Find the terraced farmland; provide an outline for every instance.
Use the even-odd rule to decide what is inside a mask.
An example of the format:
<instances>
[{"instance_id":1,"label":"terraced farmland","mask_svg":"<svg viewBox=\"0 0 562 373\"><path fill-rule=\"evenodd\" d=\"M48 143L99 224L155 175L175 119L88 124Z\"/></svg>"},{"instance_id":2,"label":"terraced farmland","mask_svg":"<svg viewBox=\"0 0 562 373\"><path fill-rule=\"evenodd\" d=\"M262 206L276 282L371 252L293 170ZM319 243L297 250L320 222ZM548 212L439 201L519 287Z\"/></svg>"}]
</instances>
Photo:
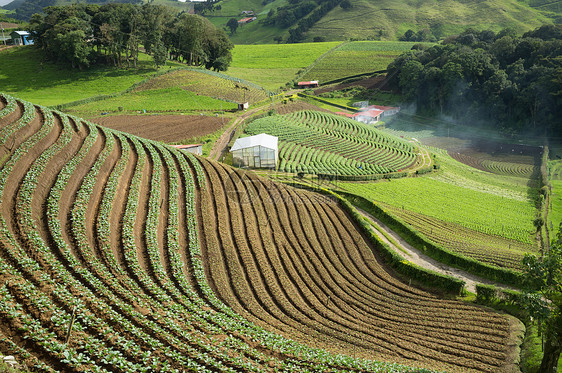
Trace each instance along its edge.
<instances>
[{"instance_id":1,"label":"terraced farmland","mask_svg":"<svg viewBox=\"0 0 562 373\"><path fill-rule=\"evenodd\" d=\"M309 371L428 372L434 369L495 372L508 365L510 320L502 315L458 301L444 300L400 282L389 273L379 260L376 247L369 243L336 202L178 151L158 143L101 127L74 117L0 95L0 247L0 353L11 354L34 371L94 372L203 371L213 372L266 371L305 372ZM65 338L72 318L74 322L68 343ZM402 362L425 370L395 365ZM380 363L360 357L390 362Z\"/></svg>"},{"instance_id":2,"label":"terraced farmland","mask_svg":"<svg viewBox=\"0 0 562 373\"><path fill-rule=\"evenodd\" d=\"M248 102L251 104L261 101L269 97L269 92L262 88L252 83L221 74L202 69L202 70L183 69L156 77L139 86L135 91L155 90L173 87L179 87L184 90L196 93L200 95L212 97L235 102Z\"/></svg>"},{"instance_id":3,"label":"terraced farmland","mask_svg":"<svg viewBox=\"0 0 562 373\"><path fill-rule=\"evenodd\" d=\"M452 251L495 266L521 270L524 254L537 251L533 245L516 240L494 235L490 235L467 228L461 225L447 222L428 216L388 205L384 207L390 212L409 224L416 230L434 242Z\"/></svg>"},{"instance_id":4,"label":"terraced farmland","mask_svg":"<svg viewBox=\"0 0 562 373\"><path fill-rule=\"evenodd\" d=\"M279 140L279 163L278 170L286 172L301 172L314 174L349 175L367 175L389 173L403 170L415 164L417 160L416 147L412 144L381 132L369 126L347 118L331 114L312 111L301 111L285 115L276 115L255 120L246 127L245 132L252 135L262 133L278 136Z\"/></svg>"}]
</instances>

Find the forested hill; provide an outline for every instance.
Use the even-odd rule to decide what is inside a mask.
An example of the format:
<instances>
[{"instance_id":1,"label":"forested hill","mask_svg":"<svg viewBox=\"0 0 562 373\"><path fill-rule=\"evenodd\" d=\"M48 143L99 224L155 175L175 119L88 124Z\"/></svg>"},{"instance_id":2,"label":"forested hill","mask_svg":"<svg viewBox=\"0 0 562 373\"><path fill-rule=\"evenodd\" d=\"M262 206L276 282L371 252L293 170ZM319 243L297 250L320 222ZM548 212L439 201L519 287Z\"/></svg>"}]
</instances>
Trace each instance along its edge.
<instances>
[{"instance_id":1,"label":"forested hill","mask_svg":"<svg viewBox=\"0 0 562 373\"><path fill-rule=\"evenodd\" d=\"M398 57L388 68L388 77L395 88L399 89L405 98L416 105L418 112L446 115L473 126L480 124L490 127L494 126L504 133L532 134L559 137L562 132L562 59L562 25L556 26L545 26L519 36L506 31L496 34L491 31L468 30L435 46L411 50Z\"/></svg>"}]
</instances>

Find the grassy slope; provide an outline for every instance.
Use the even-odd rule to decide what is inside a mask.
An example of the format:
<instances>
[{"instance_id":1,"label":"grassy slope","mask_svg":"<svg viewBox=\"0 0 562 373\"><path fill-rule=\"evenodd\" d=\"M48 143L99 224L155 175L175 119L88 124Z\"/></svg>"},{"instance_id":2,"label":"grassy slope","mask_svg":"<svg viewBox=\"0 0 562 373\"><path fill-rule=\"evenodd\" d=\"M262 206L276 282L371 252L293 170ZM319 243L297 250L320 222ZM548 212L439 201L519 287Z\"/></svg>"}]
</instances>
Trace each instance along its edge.
<instances>
[{"instance_id":1,"label":"grassy slope","mask_svg":"<svg viewBox=\"0 0 562 373\"><path fill-rule=\"evenodd\" d=\"M452 0L436 1L425 0L415 1L401 1L383 0L375 2L368 0L352 0L354 7L349 10L345 11L337 7L314 26L308 34L308 38L321 35L329 40L354 38L393 39L401 35L409 29L418 30L432 26L439 36L460 32L468 27L474 27L478 29L491 29L497 31L503 28L511 27L521 32L537 27L545 23L552 23L547 17L515 0L456 1Z\"/></svg>"},{"instance_id":2,"label":"grassy slope","mask_svg":"<svg viewBox=\"0 0 562 373\"><path fill-rule=\"evenodd\" d=\"M474 27L478 29L490 29L498 31L509 26L520 32L535 28L543 24L553 22L546 15L522 2L514 0L467 0L463 1L447 0L437 2L432 0L352 0L353 8L346 10L337 7L320 20L307 34L306 41L312 41L315 36L322 36L330 41L355 39L394 40L409 29L418 30L431 26L436 36L443 36L460 32L468 27ZM272 42L275 35L287 35L286 30L265 28L255 22L241 28L232 39L237 43L251 44L255 43ZM220 3L223 8L220 13L233 15L248 8L248 3L255 4L252 0L225 0ZM270 7L277 8L282 3L274 2L265 8L259 3L252 9L265 17ZM217 25L225 25L229 17L214 20Z\"/></svg>"},{"instance_id":3,"label":"grassy slope","mask_svg":"<svg viewBox=\"0 0 562 373\"><path fill-rule=\"evenodd\" d=\"M308 66L324 53L335 47L338 43L335 42L331 43L289 44L271 44L250 46L246 45L236 45L233 51L233 61L227 73L229 75L251 81L265 88L272 90L278 89L296 77L297 73Z\"/></svg>"},{"instance_id":4,"label":"grassy slope","mask_svg":"<svg viewBox=\"0 0 562 373\"><path fill-rule=\"evenodd\" d=\"M324 82L340 78L343 76L348 76L381 70L385 70L390 62L403 52L408 50L416 43L410 42L378 41L360 41L343 44L332 52L327 55L310 69L302 78L302 80L317 80Z\"/></svg>"},{"instance_id":5,"label":"grassy slope","mask_svg":"<svg viewBox=\"0 0 562 373\"><path fill-rule=\"evenodd\" d=\"M157 71L151 61L142 61L140 69L118 69L111 67L94 68L87 70L70 69L59 67L51 63L42 61L41 53L32 47L19 47L0 52L0 86L4 92L16 95L23 99L33 101L39 104L49 106L65 103L97 95L114 93L122 91L134 84L147 78Z\"/></svg>"}]
</instances>

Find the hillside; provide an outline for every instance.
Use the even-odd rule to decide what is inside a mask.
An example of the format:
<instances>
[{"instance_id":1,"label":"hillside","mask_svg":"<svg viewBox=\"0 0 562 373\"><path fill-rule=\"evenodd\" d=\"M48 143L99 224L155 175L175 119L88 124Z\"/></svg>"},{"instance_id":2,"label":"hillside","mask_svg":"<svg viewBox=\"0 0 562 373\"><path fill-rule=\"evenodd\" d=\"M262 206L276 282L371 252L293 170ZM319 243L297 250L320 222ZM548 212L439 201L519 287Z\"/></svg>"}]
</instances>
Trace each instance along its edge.
<instances>
[{"instance_id":1,"label":"hillside","mask_svg":"<svg viewBox=\"0 0 562 373\"><path fill-rule=\"evenodd\" d=\"M496 32L504 28L511 28L521 33L543 25L559 21L560 10L546 5L540 5L534 8L523 2L512 0L459 1L455 0L436 1L397 1L349 0L352 6L346 10L337 5L312 26L301 41L310 42L316 37L329 41L354 39L363 40L396 40L408 30L417 31L428 28L436 38L442 38L452 34L457 34L467 28L490 29ZM224 26L230 18L243 18L240 12L244 10L252 10L257 14L258 20L239 27L231 37L235 44L273 43L275 36L281 36L285 41L290 37L289 30L295 26L284 27L262 25L270 10L286 5L285 1L263 2L252 2L237 0L224 0L220 2L221 9L206 14L215 25Z\"/></svg>"},{"instance_id":2,"label":"hillside","mask_svg":"<svg viewBox=\"0 0 562 373\"><path fill-rule=\"evenodd\" d=\"M0 174L0 353L16 355L19 361L38 371L110 371L114 372L191 370L224 371L334 371L338 370L407 372L411 368L346 357L340 354L447 371L463 370L497 372L510 365L510 320L506 317L472 305L440 298L396 280L381 261L375 243L371 243L336 202L312 193L299 191L232 168L176 151L164 145L100 127L76 118L3 95L0 100L1 169ZM73 313L75 317L68 345L63 342Z\"/></svg>"}]
</instances>

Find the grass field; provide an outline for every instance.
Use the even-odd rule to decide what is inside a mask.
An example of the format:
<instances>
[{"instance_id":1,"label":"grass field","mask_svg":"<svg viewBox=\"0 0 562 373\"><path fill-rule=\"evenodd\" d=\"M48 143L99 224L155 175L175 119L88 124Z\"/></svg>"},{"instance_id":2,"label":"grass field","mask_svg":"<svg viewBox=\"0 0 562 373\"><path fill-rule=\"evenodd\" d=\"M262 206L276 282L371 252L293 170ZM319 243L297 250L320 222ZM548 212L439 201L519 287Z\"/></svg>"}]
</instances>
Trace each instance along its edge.
<instances>
[{"instance_id":1,"label":"grass field","mask_svg":"<svg viewBox=\"0 0 562 373\"><path fill-rule=\"evenodd\" d=\"M145 55L143 61L139 61L140 68L134 69L107 67L97 67L82 71L58 66L43 60L41 52L31 47L23 47L11 48L0 52L0 86L3 92L13 94L26 100L30 100L42 105L51 106L70 102L98 95L120 92L128 88L132 85L149 77L157 71L153 63Z\"/></svg>"},{"instance_id":2,"label":"grass field","mask_svg":"<svg viewBox=\"0 0 562 373\"><path fill-rule=\"evenodd\" d=\"M529 188L524 178L493 174L475 169L454 160L443 151L437 155L441 166L441 172L424 177L403 179L367 184L345 184L345 188L370 199L380 201L399 208L409 210L463 226L484 233L492 234L532 244L533 218L535 209L534 198L538 192L536 188Z\"/></svg>"},{"instance_id":3,"label":"grass field","mask_svg":"<svg viewBox=\"0 0 562 373\"><path fill-rule=\"evenodd\" d=\"M90 115L103 112L114 112L123 111L124 113L141 111L162 113L169 112L186 112L209 111L232 110L237 108L237 104L197 94L178 87L138 91L129 93L116 97L71 107L68 111L82 115Z\"/></svg>"},{"instance_id":4,"label":"grass field","mask_svg":"<svg viewBox=\"0 0 562 373\"><path fill-rule=\"evenodd\" d=\"M331 43L315 43L248 45L236 45L233 51L233 60L231 66L227 72L228 75L251 81L270 90L276 90L295 78L298 72L312 63L323 54L339 44L339 42Z\"/></svg>"},{"instance_id":5,"label":"grass field","mask_svg":"<svg viewBox=\"0 0 562 373\"><path fill-rule=\"evenodd\" d=\"M370 41L354 42L343 44L325 57L311 69L301 78L304 80L317 80L324 82L347 76L377 71L386 69L389 63L393 61L399 54L410 49L414 43L410 42Z\"/></svg>"},{"instance_id":6,"label":"grass field","mask_svg":"<svg viewBox=\"0 0 562 373\"><path fill-rule=\"evenodd\" d=\"M387 0L374 1L370 0L357 0L352 3L353 7L347 10L337 7L315 24L307 34L307 40L311 40L316 36L323 36L328 40L348 40L352 39L367 40L395 40L409 29L416 31L425 28L431 28L438 38L461 32L468 27L473 27L477 29L490 29L497 31L507 27L513 28L521 33L551 22L546 16L516 0L479 0L456 1L452 0L415 2Z\"/></svg>"}]
</instances>

